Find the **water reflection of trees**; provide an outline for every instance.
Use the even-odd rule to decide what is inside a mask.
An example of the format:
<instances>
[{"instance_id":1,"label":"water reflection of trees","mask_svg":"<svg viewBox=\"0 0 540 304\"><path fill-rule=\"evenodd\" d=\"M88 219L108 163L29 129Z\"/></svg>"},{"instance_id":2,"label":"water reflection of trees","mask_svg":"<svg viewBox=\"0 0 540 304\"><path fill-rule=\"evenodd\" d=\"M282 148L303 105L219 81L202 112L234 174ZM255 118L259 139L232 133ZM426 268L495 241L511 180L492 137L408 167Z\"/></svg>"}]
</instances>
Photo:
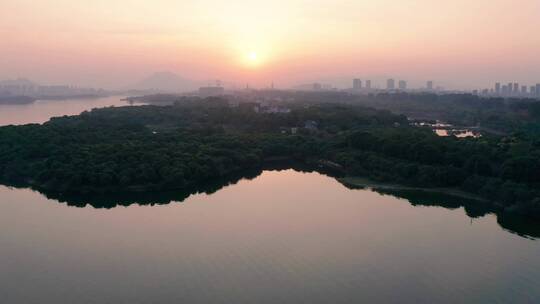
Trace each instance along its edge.
<instances>
[{"instance_id":1,"label":"water reflection of trees","mask_svg":"<svg viewBox=\"0 0 540 304\"><path fill-rule=\"evenodd\" d=\"M412 206L417 206L441 207L452 210L464 207L465 214L472 219L482 217L488 214L495 214L497 218L497 223L505 230L523 237L530 238L540 238L540 222L534 220L523 216L516 215L496 209L493 205L482 201L454 196L442 193L430 192L426 191L408 190L391 191L385 190L376 190L382 194L391 195L395 197L406 199Z\"/></svg>"},{"instance_id":2,"label":"water reflection of trees","mask_svg":"<svg viewBox=\"0 0 540 304\"><path fill-rule=\"evenodd\" d=\"M241 180L249 180L253 179L261 174L262 170L245 171L240 174L228 176L228 179L216 179L180 190L156 192L147 191L137 192L124 192L101 194L92 195L72 194L46 192L41 191L47 198L56 200L60 202L65 203L69 206L81 207L91 206L98 209L109 209L121 206L139 205L141 206L148 205L152 206L157 205L164 205L172 203L181 203L189 197L193 195L202 193L211 194L227 186L235 184Z\"/></svg>"},{"instance_id":3,"label":"water reflection of trees","mask_svg":"<svg viewBox=\"0 0 540 304\"><path fill-rule=\"evenodd\" d=\"M272 170L270 171L292 169L301 172L311 172L315 171L313 167L299 163L284 161L279 161L272 163L266 163L264 168L260 168L251 170L245 170L236 174L231 174L224 178L218 178L210 180L205 183L199 183L186 188L172 191L155 191L120 192L101 194L93 194L89 195L81 194L51 192L46 190L37 189L48 198L67 204L68 206L81 207L91 206L100 209L110 209L120 206L141 205L163 205L175 202L182 202L192 195L203 193L208 194L212 194L223 188L237 183L241 180L251 180L259 176L265 170ZM335 177L339 175L323 170L316 170L324 174Z\"/></svg>"},{"instance_id":4,"label":"water reflection of trees","mask_svg":"<svg viewBox=\"0 0 540 304\"><path fill-rule=\"evenodd\" d=\"M182 202L192 195L201 193L212 194L223 188L237 183L241 180L251 180L262 174L263 168L255 170L247 171L234 175L230 175L225 179L216 179L203 184L198 184L183 190L163 192L134 192L97 195L74 195L58 193L41 192L48 198L76 207L82 207L91 206L95 208L104 208L108 209L120 206L141 205L162 205ZM492 204L472 199L464 198L441 193L413 190L386 190L374 190L379 193L405 199L413 206L441 207L452 210L463 207L467 216L471 218L478 218L490 214L495 214L499 225L504 229L512 233L529 238L540 238L540 222L525 217L503 212L494 208ZM278 170L293 169L300 172L311 172L316 171L331 177L337 177L335 173L312 168L297 164L273 164L264 168L264 170ZM350 189L355 187L344 185Z\"/></svg>"}]
</instances>

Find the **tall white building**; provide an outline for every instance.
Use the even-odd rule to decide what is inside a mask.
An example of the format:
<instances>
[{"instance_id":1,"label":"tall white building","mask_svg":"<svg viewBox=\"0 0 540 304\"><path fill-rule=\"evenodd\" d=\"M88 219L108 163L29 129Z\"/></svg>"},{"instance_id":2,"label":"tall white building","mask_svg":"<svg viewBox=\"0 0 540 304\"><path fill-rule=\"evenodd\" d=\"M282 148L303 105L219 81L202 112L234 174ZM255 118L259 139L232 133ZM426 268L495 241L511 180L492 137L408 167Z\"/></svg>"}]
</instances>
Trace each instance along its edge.
<instances>
[{"instance_id":1,"label":"tall white building","mask_svg":"<svg viewBox=\"0 0 540 304\"><path fill-rule=\"evenodd\" d=\"M357 79L353 79L353 88L354 90L358 90L362 89L362 83L361 79L355 78Z\"/></svg>"},{"instance_id":2,"label":"tall white building","mask_svg":"<svg viewBox=\"0 0 540 304\"><path fill-rule=\"evenodd\" d=\"M398 84L400 90L406 90L407 88L407 82L403 80L400 80Z\"/></svg>"},{"instance_id":3,"label":"tall white building","mask_svg":"<svg viewBox=\"0 0 540 304\"><path fill-rule=\"evenodd\" d=\"M366 89L371 89L371 80L366 80Z\"/></svg>"},{"instance_id":4,"label":"tall white building","mask_svg":"<svg viewBox=\"0 0 540 304\"><path fill-rule=\"evenodd\" d=\"M394 90L395 88L395 80L393 79L388 79L387 82L387 89L390 90Z\"/></svg>"}]
</instances>

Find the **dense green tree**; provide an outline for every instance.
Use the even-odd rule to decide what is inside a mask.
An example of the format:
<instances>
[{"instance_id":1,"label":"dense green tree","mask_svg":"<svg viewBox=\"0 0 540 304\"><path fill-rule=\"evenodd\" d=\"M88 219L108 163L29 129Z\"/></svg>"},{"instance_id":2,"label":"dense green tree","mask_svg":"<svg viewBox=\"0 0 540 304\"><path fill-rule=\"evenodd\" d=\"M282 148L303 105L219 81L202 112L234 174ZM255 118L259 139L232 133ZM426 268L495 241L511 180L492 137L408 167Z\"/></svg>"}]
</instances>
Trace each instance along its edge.
<instances>
[{"instance_id":1,"label":"dense green tree","mask_svg":"<svg viewBox=\"0 0 540 304\"><path fill-rule=\"evenodd\" d=\"M152 106L107 108L85 112L78 116L54 118L42 125L9 126L0 128L0 183L30 186L43 191L61 193L114 193L120 191L156 191L191 188L195 185L236 175L247 170L258 170L278 161L301 163L318 170L334 170L336 174L364 176L378 181L393 182L424 187L455 187L480 195L512 210L537 215L540 179L540 140L524 128L509 136L486 136L475 139L442 138L435 135L431 130L410 126L405 116L357 105L316 103L290 105L293 112L277 114L256 113L250 105L234 108L219 99L204 100L179 102L172 106ZM462 107L468 107L467 102L485 106L487 111L508 106L497 101L492 105L473 98L466 102L451 100ZM408 100L406 95L376 97L383 102L388 99ZM419 105L430 104L430 98L424 97L410 101ZM306 120L316 122L317 129L303 129Z\"/></svg>"}]
</instances>

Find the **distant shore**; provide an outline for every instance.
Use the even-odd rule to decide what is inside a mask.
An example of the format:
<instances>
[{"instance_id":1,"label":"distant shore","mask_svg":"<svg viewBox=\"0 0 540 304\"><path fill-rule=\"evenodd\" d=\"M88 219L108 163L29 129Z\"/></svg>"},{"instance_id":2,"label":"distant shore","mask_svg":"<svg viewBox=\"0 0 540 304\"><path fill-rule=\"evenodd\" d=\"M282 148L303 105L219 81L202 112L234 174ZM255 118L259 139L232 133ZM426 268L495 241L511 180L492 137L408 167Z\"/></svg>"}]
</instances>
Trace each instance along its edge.
<instances>
[{"instance_id":1,"label":"distant shore","mask_svg":"<svg viewBox=\"0 0 540 304\"><path fill-rule=\"evenodd\" d=\"M32 103L36 101L36 99L31 97L25 96L0 96L0 105L13 105L24 104L28 104Z\"/></svg>"},{"instance_id":2,"label":"distant shore","mask_svg":"<svg viewBox=\"0 0 540 304\"><path fill-rule=\"evenodd\" d=\"M36 100L57 100L76 99L93 99L107 97L110 95L85 94L79 94L77 95L57 96L40 96L36 97Z\"/></svg>"},{"instance_id":3,"label":"distant shore","mask_svg":"<svg viewBox=\"0 0 540 304\"><path fill-rule=\"evenodd\" d=\"M56 96L37 96L33 97L29 96L0 96L0 105L20 105L31 104L39 100L57 100L80 99L94 99L106 97L109 95L84 94L78 94L80 95Z\"/></svg>"}]
</instances>

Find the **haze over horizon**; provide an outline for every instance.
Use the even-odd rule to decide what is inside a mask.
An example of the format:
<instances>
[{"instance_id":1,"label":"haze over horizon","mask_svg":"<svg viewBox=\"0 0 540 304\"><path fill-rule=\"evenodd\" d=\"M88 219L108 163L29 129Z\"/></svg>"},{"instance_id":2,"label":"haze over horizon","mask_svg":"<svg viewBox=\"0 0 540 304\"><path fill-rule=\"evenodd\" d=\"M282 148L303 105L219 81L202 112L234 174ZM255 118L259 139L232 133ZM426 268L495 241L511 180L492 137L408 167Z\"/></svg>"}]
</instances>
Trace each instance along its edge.
<instances>
[{"instance_id":1,"label":"haze over horizon","mask_svg":"<svg viewBox=\"0 0 540 304\"><path fill-rule=\"evenodd\" d=\"M0 79L24 77L43 83L65 83L74 85L113 88L129 86L157 71L172 71L186 78L196 80L220 79L240 84L250 83L255 86L265 86L273 80L278 87L288 87L317 80L344 86L352 76L379 81L387 77L408 80L411 87L420 87L429 79L449 88L491 87L495 81L531 84L540 82L540 39L535 31L540 28L540 2L536 0L511 1L507 0L452 1L414 0L348 1L306 0L276 1L235 1L226 3L211 0L191 1L94 1L90 4L65 0L4 0L0 6L0 27L2 50L0 61Z\"/></svg>"}]
</instances>

